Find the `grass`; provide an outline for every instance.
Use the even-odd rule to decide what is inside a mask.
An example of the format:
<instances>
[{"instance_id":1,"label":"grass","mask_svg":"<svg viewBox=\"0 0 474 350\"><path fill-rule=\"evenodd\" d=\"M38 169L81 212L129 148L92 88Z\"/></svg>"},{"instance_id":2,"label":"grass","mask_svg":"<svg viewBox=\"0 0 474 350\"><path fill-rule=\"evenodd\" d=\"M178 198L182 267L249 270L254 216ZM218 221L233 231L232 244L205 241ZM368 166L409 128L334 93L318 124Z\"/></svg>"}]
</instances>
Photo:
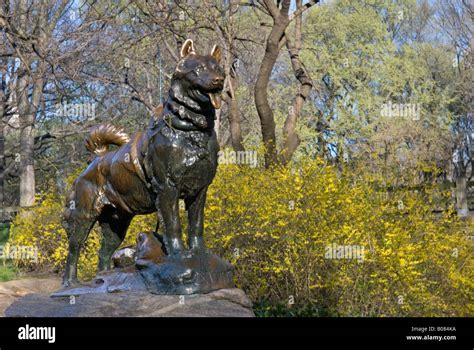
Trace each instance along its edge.
<instances>
[{"instance_id":1,"label":"grass","mask_svg":"<svg viewBox=\"0 0 474 350\"><path fill-rule=\"evenodd\" d=\"M262 300L254 303L253 310L257 317L326 317L337 316L332 312L313 304L303 305L294 305L290 306L285 303L272 303L268 301Z\"/></svg>"},{"instance_id":2,"label":"grass","mask_svg":"<svg viewBox=\"0 0 474 350\"><path fill-rule=\"evenodd\" d=\"M15 279L17 274L16 269L12 266L8 264L4 265L0 265L0 282L4 282L9 281Z\"/></svg>"}]
</instances>

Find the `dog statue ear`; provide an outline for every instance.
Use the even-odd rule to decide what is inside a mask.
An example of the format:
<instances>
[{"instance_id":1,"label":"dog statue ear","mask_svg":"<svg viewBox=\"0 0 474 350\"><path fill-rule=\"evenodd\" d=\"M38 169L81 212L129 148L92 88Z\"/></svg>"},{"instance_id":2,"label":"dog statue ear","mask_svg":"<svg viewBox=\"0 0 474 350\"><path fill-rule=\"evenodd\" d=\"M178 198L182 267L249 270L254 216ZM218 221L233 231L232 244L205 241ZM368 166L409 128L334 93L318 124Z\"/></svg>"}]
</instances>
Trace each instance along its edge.
<instances>
[{"instance_id":1,"label":"dog statue ear","mask_svg":"<svg viewBox=\"0 0 474 350\"><path fill-rule=\"evenodd\" d=\"M187 39L184 43L181 49L180 54L181 58L183 58L191 53L195 53L193 40L189 39Z\"/></svg>"},{"instance_id":2,"label":"dog statue ear","mask_svg":"<svg viewBox=\"0 0 474 350\"><path fill-rule=\"evenodd\" d=\"M217 45L214 45L211 51L211 56L219 63L221 62L222 52L221 48Z\"/></svg>"}]
</instances>

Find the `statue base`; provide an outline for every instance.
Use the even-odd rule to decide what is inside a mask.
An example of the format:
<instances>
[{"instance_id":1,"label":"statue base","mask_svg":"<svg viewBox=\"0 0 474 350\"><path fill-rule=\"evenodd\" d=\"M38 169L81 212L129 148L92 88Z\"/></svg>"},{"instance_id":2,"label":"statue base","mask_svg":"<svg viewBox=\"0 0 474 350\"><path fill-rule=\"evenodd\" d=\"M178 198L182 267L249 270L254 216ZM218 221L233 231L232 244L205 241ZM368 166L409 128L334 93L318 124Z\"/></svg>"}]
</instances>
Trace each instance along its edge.
<instances>
[{"instance_id":1,"label":"statue base","mask_svg":"<svg viewBox=\"0 0 474 350\"><path fill-rule=\"evenodd\" d=\"M185 295L203 293L208 293L219 289L232 288L235 286L233 280L233 267L227 262L223 260L216 255L206 252L202 252L191 256L179 259L168 257L160 264L150 264L140 269L140 274L148 291L155 294L176 294Z\"/></svg>"},{"instance_id":2,"label":"statue base","mask_svg":"<svg viewBox=\"0 0 474 350\"><path fill-rule=\"evenodd\" d=\"M205 294L183 295L158 295L143 291L126 291L115 293L91 293L70 297L58 297L52 298L46 294L29 294L17 300L6 309L5 317L255 317L252 308L252 303L242 290L235 288L231 289L222 289Z\"/></svg>"},{"instance_id":3,"label":"statue base","mask_svg":"<svg viewBox=\"0 0 474 350\"><path fill-rule=\"evenodd\" d=\"M51 294L29 294L19 299L7 308L4 316L11 317L167 317L255 317L251 308L252 304L243 291L234 287L232 264L205 250L179 258L167 255L160 235L151 232L139 234L136 252L130 246L115 253L113 259L116 268L98 275L91 281L62 289Z\"/></svg>"},{"instance_id":4,"label":"statue base","mask_svg":"<svg viewBox=\"0 0 474 350\"><path fill-rule=\"evenodd\" d=\"M155 233L140 233L134 259L127 259L116 255L113 260L116 265L121 265L120 261L131 265L120 267L101 274L91 281L62 289L51 294L52 297L63 297L94 293L109 293L127 291L147 291L154 294L177 295L184 295L208 293L221 289L234 288L233 275L233 266L216 255L204 250L180 257L168 256L165 251L161 236ZM124 251L128 251L132 248L125 248Z\"/></svg>"},{"instance_id":5,"label":"statue base","mask_svg":"<svg viewBox=\"0 0 474 350\"><path fill-rule=\"evenodd\" d=\"M208 293L221 289L234 288L232 265L213 254L205 252L179 259L167 257L159 264L151 262L144 266L132 266L124 268L117 268L97 276L91 281L62 289L51 294L52 297L61 297L94 293L109 293L131 291L147 291L154 294L184 295Z\"/></svg>"}]
</instances>

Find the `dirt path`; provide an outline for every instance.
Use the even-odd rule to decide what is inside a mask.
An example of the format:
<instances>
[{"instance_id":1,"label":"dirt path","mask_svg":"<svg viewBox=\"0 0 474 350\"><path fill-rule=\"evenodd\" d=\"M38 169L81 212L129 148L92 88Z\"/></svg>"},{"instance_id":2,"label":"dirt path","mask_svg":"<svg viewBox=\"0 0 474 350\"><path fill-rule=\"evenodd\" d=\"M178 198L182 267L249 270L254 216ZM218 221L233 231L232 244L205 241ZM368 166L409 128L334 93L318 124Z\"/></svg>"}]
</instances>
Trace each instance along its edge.
<instances>
[{"instance_id":1,"label":"dirt path","mask_svg":"<svg viewBox=\"0 0 474 350\"><path fill-rule=\"evenodd\" d=\"M0 317L4 317L4 312L8 306L14 302L17 299L27 294L34 293L50 293L60 288L61 284L61 280L59 276L53 275L46 275L44 276L34 277L26 276L19 279L0 283Z\"/></svg>"}]
</instances>

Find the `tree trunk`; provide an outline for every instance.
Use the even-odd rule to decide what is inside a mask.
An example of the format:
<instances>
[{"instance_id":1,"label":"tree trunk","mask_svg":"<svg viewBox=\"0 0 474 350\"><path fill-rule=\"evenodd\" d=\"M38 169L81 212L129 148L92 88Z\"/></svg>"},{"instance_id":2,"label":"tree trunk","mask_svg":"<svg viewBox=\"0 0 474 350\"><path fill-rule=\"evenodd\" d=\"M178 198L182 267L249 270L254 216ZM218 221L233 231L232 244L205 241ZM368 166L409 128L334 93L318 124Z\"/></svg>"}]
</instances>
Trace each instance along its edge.
<instances>
[{"instance_id":1,"label":"tree trunk","mask_svg":"<svg viewBox=\"0 0 474 350\"><path fill-rule=\"evenodd\" d=\"M29 206L33 205L35 192L34 160L34 123L31 119L30 107L28 98L30 77L29 78L30 62L23 58L18 69L18 82L16 88L16 93L20 123L20 206ZM22 0L19 5L20 12L19 17L19 23L22 29L27 27L28 20L26 17L27 10L26 1Z\"/></svg>"},{"instance_id":2,"label":"tree trunk","mask_svg":"<svg viewBox=\"0 0 474 350\"><path fill-rule=\"evenodd\" d=\"M222 63L226 76L226 86L228 87L225 93L225 101L228 107L228 114L230 134L230 138L234 151L244 151L241 133L239 109L238 106L238 102L235 93L235 87L237 83L237 74L234 65L234 61L236 57L235 40L236 34L235 15L237 13L241 0L231 0L228 4L226 13L227 19L227 26L223 27L219 26L218 16L222 16L222 14L213 12L215 24L215 31L220 36L221 42L224 48L225 58ZM221 139L224 143L224 138Z\"/></svg>"},{"instance_id":3,"label":"tree trunk","mask_svg":"<svg viewBox=\"0 0 474 350\"><path fill-rule=\"evenodd\" d=\"M269 11L273 18L273 27L267 39L265 53L258 72L254 95L257 112L260 120L261 126L262 137L265 148L265 165L267 168L277 162L276 139L275 124L273 112L269 104L267 90L270 77L279 53L279 44L289 23L288 13L291 0L283 0L281 11L277 8L273 0L264 0L265 6Z\"/></svg>"},{"instance_id":4,"label":"tree trunk","mask_svg":"<svg viewBox=\"0 0 474 350\"><path fill-rule=\"evenodd\" d=\"M286 38L286 47L287 47L295 77L298 81L298 91L295 97L293 104L289 109L289 112L283 128L283 138L282 163L285 164L289 162L300 143L300 139L296 131L297 120L300 117L303 105L313 86L310 76L300 59L299 54L302 47L302 14L300 13L295 19L295 41L291 40L288 34L285 34ZM302 0L297 0L296 3L298 10L302 8Z\"/></svg>"},{"instance_id":5,"label":"tree trunk","mask_svg":"<svg viewBox=\"0 0 474 350\"><path fill-rule=\"evenodd\" d=\"M17 89L17 94L18 108L20 119L20 206L30 206L34 204L35 188L34 159L34 115L30 111L28 96L28 83L29 79L26 70L23 66L19 75Z\"/></svg>"},{"instance_id":6,"label":"tree trunk","mask_svg":"<svg viewBox=\"0 0 474 350\"><path fill-rule=\"evenodd\" d=\"M286 136L286 151L284 145L283 156L279 160L277 155L276 142L275 124L273 112L269 104L268 99L267 91L269 79L276 61L285 36L285 32L291 20L296 19L301 20L301 16L304 11L316 4L320 0L311 0L303 5L301 1L297 1L297 8L289 17L289 9L291 4L291 0L281 0L276 2L273 0L262 0L265 8L273 19L273 25L270 33L267 39L265 53L258 72L254 95L257 112L260 118L262 137L265 148L265 165L267 168L280 160L284 160L291 156L299 143L299 139L294 131L296 125L297 117L296 113L291 113L287 119L284 129ZM300 111L303 103L312 86L309 79L309 85L305 78L300 76L301 69L297 68L295 74L302 85L301 94L306 93L305 97L299 96L295 101L295 112L298 107ZM292 56L292 64L297 64L297 67L303 67L299 61L299 57L296 54L296 62ZM303 79L303 84L300 79Z\"/></svg>"},{"instance_id":7,"label":"tree trunk","mask_svg":"<svg viewBox=\"0 0 474 350\"><path fill-rule=\"evenodd\" d=\"M229 80L229 89L226 100L228 107L228 112L230 128L231 140L234 151L244 151L245 149L243 145L242 135L241 133L240 116L237 99L235 93L235 89L236 79L230 75Z\"/></svg>"},{"instance_id":8,"label":"tree trunk","mask_svg":"<svg viewBox=\"0 0 474 350\"><path fill-rule=\"evenodd\" d=\"M24 57L21 61L18 76L17 97L20 122L20 206L31 206L34 204L35 192L34 148L35 132L35 121L43 91L44 77L45 69L46 65L44 59L38 55L36 58L30 52L26 51ZM34 33L37 37L36 50L40 52L43 51L45 41L48 34L51 35L51 28L47 28L47 21L48 13L46 3L42 3L42 5L39 9L38 26L41 29ZM26 1L21 1L20 9L23 11L20 15L20 23L26 32L29 24L28 20L25 16L26 10ZM28 95L31 91L31 97Z\"/></svg>"},{"instance_id":9,"label":"tree trunk","mask_svg":"<svg viewBox=\"0 0 474 350\"><path fill-rule=\"evenodd\" d=\"M5 116L4 117L5 111L5 102L3 90L3 83L0 89L0 208L4 208L5 193L4 186L6 165L5 162L5 139L4 134L5 126L4 122ZM3 74L2 79L3 81Z\"/></svg>"},{"instance_id":10,"label":"tree trunk","mask_svg":"<svg viewBox=\"0 0 474 350\"><path fill-rule=\"evenodd\" d=\"M457 212L460 217L467 217L469 213L468 203L467 198L467 181L466 176L458 176L460 177L456 177L456 189L455 187L456 198Z\"/></svg>"},{"instance_id":11,"label":"tree trunk","mask_svg":"<svg viewBox=\"0 0 474 350\"><path fill-rule=\"evenodd\" d=\"M7 92L6 73L7 59L2 58L0 61L0 207L4 207L5 197L5 173L6 169L5 152L5 126L7 110Z\"/></svg>"},{"instance_id":12,"label":"tree trunk","mask_svg":"<svg viewBox=\"0 0 474 350\"><path fill-rule=\"evenodd\" d=\"M460 160L456 166L455 175L455 182L456 186L454 190L456 199L456 208L458 216L463 217L467 217L469 214L468 202L467 197L467 183L466 168L463 164L459 164L464 160Z\"/></svg>"},{"instance_id":13,"label":"tree trunk","mask_svg":"<svg viewBox=\"0 0 474 350\"><path fill-rule=\"evenodd\" d=\"M318 111L317 115L318 115L316 126L317 136L317 141L319 148L319 150L318 155L323 159L327 158L326 157L326 142L324 138L324 131L328 126L321 111Z\"/></svg>"},{"instance_id":14,"label":"tree trunk","mask_svg":"<svg viewBox=\"0 0 474 350\"><path fill-rule=\"evenodd\" d=\"M217 141L218 139L219 146L222 146L220 138L220 133L221 115L221 109L217 109L215 112L215 117L214 128L214 132L215 130Z\"/></svg>"}]
</instances>

